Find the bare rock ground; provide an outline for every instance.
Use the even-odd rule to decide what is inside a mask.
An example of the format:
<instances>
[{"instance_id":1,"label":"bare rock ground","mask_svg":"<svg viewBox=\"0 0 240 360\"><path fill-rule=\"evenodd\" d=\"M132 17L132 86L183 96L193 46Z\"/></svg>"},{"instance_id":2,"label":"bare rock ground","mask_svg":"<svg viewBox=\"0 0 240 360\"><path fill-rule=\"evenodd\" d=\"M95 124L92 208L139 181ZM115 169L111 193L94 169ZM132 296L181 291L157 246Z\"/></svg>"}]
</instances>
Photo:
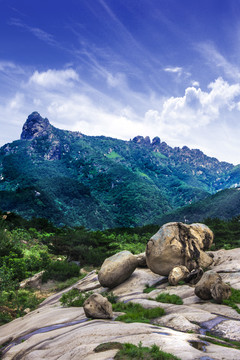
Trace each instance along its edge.
<instances>
[{"instance_id":1,"label":"bare rock ground","mask_svg":"<svg viewBox=\"0 0 240 360\"><path fill-rule=\"evenodd\" d=\"M111 290L119 297L119 301L130 301L138 303L147 308L160 306L165 309L165 316L153 320L153 324L134 323L128 324L112 320L90 320L86 318L82 307L63 308L58 300L63 293L69 291L70 288L49 297L35 310L20 318L0 327L0 346L2 345L2 360L18 359L31 360L47 359L52 360L58 359L63 360L111 360L118 350L112 350L96 354L93 349L102 342L117 341L123 343L128 342L138 345L141 340L143 346L157 345L164 351L169 352L184 360L240 360L240 350L213 344L207 341L204 334L206 330L226 338L240 341L240 314L228 306L201 300L194 293L194 286L189 285L169 286L167 278L153 273L149 269L137 268L128 280ZM222 276L223 280L236 289L240 289L240 249L213 251L213 262L211 268ZM97 273L93 271L73 286L82 291L92 291L100 293L105 289L99 284ZM183 299L183 305L160 303L154 300L160 292L167 292L178 295ZM148 294L142 292L147 283L150 286L155 285L157 289Z\"/></svg>"}]
</instances>

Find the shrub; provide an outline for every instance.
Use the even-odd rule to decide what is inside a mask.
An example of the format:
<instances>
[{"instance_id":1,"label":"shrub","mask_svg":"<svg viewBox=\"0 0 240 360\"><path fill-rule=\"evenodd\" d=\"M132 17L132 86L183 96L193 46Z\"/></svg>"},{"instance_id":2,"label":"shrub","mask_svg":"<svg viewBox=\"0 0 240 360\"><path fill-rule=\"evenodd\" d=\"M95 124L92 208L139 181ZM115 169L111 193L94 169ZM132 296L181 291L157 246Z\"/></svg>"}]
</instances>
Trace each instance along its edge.
<instances>
[{"instance_id":1,"label":"shrub","mask_svg":"<svg viewBox=\"0 0 240 360\"><path fill-rule=\"evenodd\" d=\"M50 279L61 281L64 281L70 278L75 277L79 275L79 266L74 263L69 263L66 261L54 261L56 262L52 262L47 266L46 270L43 275L42 281L45 282Z\"/></svg>"}]
</instances>

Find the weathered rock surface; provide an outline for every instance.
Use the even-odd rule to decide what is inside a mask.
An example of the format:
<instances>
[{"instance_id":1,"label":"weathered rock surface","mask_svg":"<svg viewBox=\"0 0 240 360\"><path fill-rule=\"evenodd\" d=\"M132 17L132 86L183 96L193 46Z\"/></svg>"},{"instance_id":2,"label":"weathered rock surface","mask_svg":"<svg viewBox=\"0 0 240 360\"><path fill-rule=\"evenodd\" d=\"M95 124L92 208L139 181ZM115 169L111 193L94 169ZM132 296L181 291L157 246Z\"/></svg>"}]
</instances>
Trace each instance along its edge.
<instances>
[{"instance_id":1,"label":"weathered rock surface","mask_svg":"<svg viewBox=\"0 0 240 360\"><path fill-rule=\"evenodd\" d=\"M20 288L24 288L28 287L35 288L39 288L42 282L42 278L44 271L41 271L33 276L24 280L20 283Z\"/></svg>"},{"instance_id":2,"label":"weathered rock surface","mask_svg":"<svg viewBox=\"0 0 240 360\"><path fill-rule=\"evenodd\" d=\"M147 267L146 258L146 253L144 252L136 255L134 255L137 260L137 266L140 267Z\"/></svg>"},{"instance_id":3,"label":"weathered rock surface","mask_svg":"<svg viewBox=\"0 0 240 360\"><path fill-rule=\"evenodd\" d=\"M103 264L98 274L98 278L101 285L109 288L113 288L122 283L131 276L131 275L136 268L138 264L136 257L128 251L122 251L106 259Z\"/></svg>"},{"instance_id":4,"label":"weathered rock surface","mask_svg":"<svg viewBox=\"0 0 240 360\"><path fill-rule=\"evenodd\" d=\"M83 306L85 314L88 318L107 319L111 319L113 316L112 308L112 304L104 297L100 294L94 293L96 294L92 294L87 300L86 299Z\"/></svg>"},{"instance_id":5,"label":"weathered rock surface","mask_svg":"<svg viewBox=\"0 0 240 360\"><path fill-rule=\"evenodd\" d=\"M176 330L183 331L191 331L195 332L200 329L200 326L197 325L192 323L184 316L182 315L170 314L163 317L155 319L154 323L163 326L167 326Z\"/></svg>"},{"instance_id":6,"label":"weathered rock surface","mask_svg":"<svg viewBox=\"0 0 240 360\"><path fill-rule=\"evenodd\" d=\"M146 308L153 308L159 306L165 309L166 314L162 317L154 320L152 324L133 323L127 324L111 320L98 320L87 321L83 308L63 308L58 301L63 293L69 291L71 287L46 299L37 310L31 312L26 315L0 327L0 345L10 341L12 347L4 350L2 360L14 360L18 359L31 360L45 359L50 360L109 360L115 356L117 349L97 354L94 350L98 344L111 341L128 342L138 345L141 340L143 346L159 345L163 351L169 352L184 360L198 360L202 359L225 360L240 360L240 350L221 347L208 342L204 344L206 351L199 350L191 346L191 341L199 342L204 341L204 335L197 333L185 333L190 330L195 332L207 330L215 334L231 339L239 340L240 328L240 314L228 306L202 300L194 294L194 287L187 284L179 286L169 286L166 278L153 273L148 269L138 267L127 280L113 289L113 293L118 296L119 301L131 301L140 304ZM232 250L222 252L228 273L218 272L225 281L229 282L233 287L240 282L240 272L236 271L237 265ZM73 286L82 291L92 290L96 293L100 293L105 290L99 283L97 275L94 271ZM162 292L179 295L183 300L184 304L180 305L165 303L154 301L157 295ZM147 294L142 292L146 284L150 286L154 285L157 289ZM220 262L215 267L213 262L212 269L222 270ZM218 259L219 252L214 252L214 259ZM236 253L240 254L240 249L236 249ZM233 263L232 273L230 263Z\"/></svg>"},{"instance_id":7,"label":"weathered rock surface","mask_svg":"<svg viewBox=\"0 0 240 360\"><path fill-rule=\"evenodd\" d=\"M211 270L204 273L201 279L197 284L195 288L195 294L200 298L204 300L209 300L213 298L215 300L220 303L225 299L229 298L231 294L231 290L229 285L225 284L222 280L221 276L215 272Z\"/></svg>"},{"instance_id":8,"label":"weathered rock surface","mask_svg":"<svg viewBox=\"0 0 240 360\"><path fill-rule=\"evenodd\" d=\"M174 223L170 223L163 225L155 235L148 241L146 252L146 259L148 267L154 272L161 275L168 276L170 271L176 266L184 265L190 271L199 267L207 267L212 264L213 260L210 256L203 252L210 247L213 241L213 233L205 224L194 224L188 225L177 222Z\"/></svg>"},{"instance_id":9,"label":"weathered rock surface","mask_svg":"<svg viewBox=\"0 0 240 360\"><path fill-rule=\"evenodd\" d=\"M170 285L177 285L179 281L184 280L189 275L189 271L185 266L181 265L173 268L170 272L168 277L168 281Z\"/></svg>"}]
</instances>

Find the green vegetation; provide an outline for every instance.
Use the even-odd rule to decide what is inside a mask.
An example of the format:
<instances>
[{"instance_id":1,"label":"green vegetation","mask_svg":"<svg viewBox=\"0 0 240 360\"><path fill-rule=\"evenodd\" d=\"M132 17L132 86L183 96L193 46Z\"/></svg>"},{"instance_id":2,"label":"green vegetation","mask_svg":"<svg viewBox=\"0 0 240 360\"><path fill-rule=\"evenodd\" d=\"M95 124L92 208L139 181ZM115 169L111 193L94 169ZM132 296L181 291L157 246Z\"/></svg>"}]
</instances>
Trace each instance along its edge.
<instances>
[{"instance_id":1,"label":"green vegetation","mask_svg":"<svg viewBox=\"0 0 240 360\"><path fill-rule=\"evenodd\" d=\"M81 135L57 129L50 125L44 136L36 136L32 139L15 141L0 148L0 202L3 210L16 212L28 219L36 217L47 218L57 226L77 227L82 226L93 230L117 227L128 227L139 226L150 223L159 223L162 215L181 207L202 200L221 189L232 186L239 182L240 168L226 163L219 162L215 159L206 156L198 150L172 148L166 144L159 141L152 144L138 138L130 141L125 141L101 136L97 137ZM196 210L203 209L201 216L216 216L228 218L240 214L233 211L239 209L239 201L232 201L237 199L237 192L235 197L231 199L232 208L225 209L225 204L220 208L216 206L208 199L206 205L190 208ZM193 211L188 211L187 216L194 215ZM37 120L41 123L41 116Z\"/></svg>"},{"instance_id":2,"label":"green vegetation","mask_svg":"<svg viewBox=\"0 0 240 360\"><path fill-rule=\"evenodd\" d=\"M83 293L78 291L80 290L76 289L72 289L66 293L64 293L60 299L61 304L68 307L74 306L72 307L82 307L85 301L93 292L91 292Z\"/></svg>"},{"instance_id":3,"label":"green vegetation","mask_svg":"<svg viewBox=\"0 0 240 360\"><path fill-rule=\"evenodd\" d=\"M122 321L128 323L136 322L145 323L150 323L150 320L161 316L165 314L164 310L159 307L151 309L147 309L143 308L140 304L135 304L130 302L126 303L124 303L118 302L120 303L113 304L113 311L119 312L123 312L127 313L125 315L121 315L116 318L117 321Z\"/></svg>"},{"instance_id":4,"label":"green vegetation","mask_svg":"<svg viewBox=\"0 0 240 360\"><path fill-rule=\"evenodd\" d=\"M226 347L235 348L240 350L240 342L238 341L230 340L226 338L221 337L214 335L209 332L206 332L206 336L208 337L204 337L204 341L205 339L206 341L217 345Z\"/></svg>"},{"instance_id":5,"label":"green vegetation","mask_svg":"<svg viewBox=\"0 0 240 360\"><path fill-rule=\"evenodd\" d=\"M98 345L94 350L94 352L98 353L99 352L103 352L114 349L121 349L123 348L123 344L122 344L118 342L106 342L108 343L103 343Z\"/></svg>"},{"instance_id":6,"label":"green vegetation","mask_svg":"<svg viewBox=\"0 0 240 360\"><path fill-rule=\"evenodd\" d=\"M232 288L231 289L231 295L229 299L225 300L223 300L223 304L227 305L231 307L235 310L240 314L240 309L238 305L236 304L240 304L240 290L239 290Z\"/></svg>"},{"instance_id":7,"label":"green vegetation","mask_svg":"<svg viewBox=\"0 0 240 360\"><path fill-rule=\"evenodd\" d=\"M182 299L179 296L174 294L170 295L169 293L162 293L160 294L153 300L164 303L169 303L173 304L182 305L183 303Z\"/></svg>"},{"instance_id":8,"label":"green vegetation","mask_svg":"<svg viewBox=\"0 0 240 360\"><path fill-rule=\"evenodd\" d=\"M150 285L146 284L145 289L144 288L143 293L149 293L153 291L154 290L156 290L156 287L152 286L148 286Z\"/></svg>"},{"instance_id":9,"label":"green vegetation","mask_svg":"<svg viewBox=\"0 0 240 360\"><path fill-rule=\"evenodd\" d=\"M113 359L120 360L157 360L180 360L180 359L171 354L161 351L158 346L154 344L150 347L143 347L141 341L138 346L128 343L123 344L118 342L109 342L107 343L103 343L97 346L94 350L96 352L102 352L114 349L119 349L119 350Z\"/></svg>"}]
</instances>

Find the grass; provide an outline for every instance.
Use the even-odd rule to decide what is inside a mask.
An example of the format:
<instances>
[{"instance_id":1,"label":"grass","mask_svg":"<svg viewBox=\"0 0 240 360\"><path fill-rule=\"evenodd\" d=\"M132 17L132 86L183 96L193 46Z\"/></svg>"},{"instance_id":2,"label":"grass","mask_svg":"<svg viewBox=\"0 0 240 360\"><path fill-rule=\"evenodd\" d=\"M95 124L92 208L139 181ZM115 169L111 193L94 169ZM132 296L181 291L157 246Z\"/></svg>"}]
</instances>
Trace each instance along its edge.
<instances>
[{"instance_id":1,"label":"grass","mask_svg":"<svg viewBox=\"0 0 240 360\"><path fill-rule=\"evenodd\" d=\"M71 306L76 307L82 307L85 301L93 292L82 293L77 289L71 289L71 290L64 294L62 296L60 299L61 304L64 306L71 307Z\"/></svg>"},{"instance_id":2,"label":"grass","mask_svg":"<svg viewBox=\"0 0 240 360\"><path fill-rule=\"evenodd\" d=\"M182 305L183 303L182 299L177 295L173 294L171 295L168 293L161 293L154 299L150 299L153 300L164 303L169 303L173 304Z\"/></svg>"},{"instance_id":3,"label":"grass","mask_svg":"<svg viewBox=\"0 0 240 360\"><path fill-rule=\"evenodd\" d=\"M60 282L55 285L54 284L53 290L56 291L61 291L73 285L80 280L86 276L86 274L82 274L82 275L65 280L67 281Z\"/></svg>"},{"instance_id":4,"label":"grass","mask_svg":"<svg viewBox=\"0 0 240 360\"><path fill-rule=\"evenodd\" d=\"M156 287L152 286L149 286L147 283L145 286L145 290L144 288L143 293L149 293L154 290L156 290Z\"/></svg>"},{"instance_id":5,"label":"grass","mask_svg":"<svg viewBox=\"0 0 240 360\"><path fill-rule=\"evenodd\" d=\"M223 300L223 304L231 307L235 310L240 314L240 310L237 304L240 304L240 290L239 290L232 288L231 289L231 295L228 300Z\"/></svg>"},{"instance_id":6,"label":"grass","mask_svg":"<svg viewBox=\"0 0 240 360\"><path fill-rule=\"evenodd\" d=\"M238 341L228 340L230 339L220 337L215 335L213 335L209 332L206 332L206 336L208 336L204 338L205 341L221 346L226 347L235 348L240 350L240 342Z\"/></svg>"},{"instance_id":7,"label":"grass","mask_svg":"<svg viewBox=\"0 0 240 360\"><path fill-rule=\"evenodd\" d=\"M151 309L147 309L143 308L140 304L135 304L130 302L128 303L124 303L118 302L120 303L113 304L113 311L119 312L123 312L126 314L122 315L121 315L116 318L117 321L121 321L127 323L139 322L142 323L150 323L150 320L161 316L165 313L164 309L163 309L159 307Z\"/></svg>"},{"instance_id":8,"label":"grass","mask_svg":"<svg viewBox=\"0 0 240 360\"><path fill-rule=\"evenodd\" d=\"M118 349L119 350L114 357L115 360L181 360L172 354L161 351L158 346L154 344L150 347L143 347L141 341L138 346L128 343L122 344L118 342L107 342L109 343L104 343L97 346L94 350L96 352L102 352L114 349Z\"/></svg>"}]
</instances>

